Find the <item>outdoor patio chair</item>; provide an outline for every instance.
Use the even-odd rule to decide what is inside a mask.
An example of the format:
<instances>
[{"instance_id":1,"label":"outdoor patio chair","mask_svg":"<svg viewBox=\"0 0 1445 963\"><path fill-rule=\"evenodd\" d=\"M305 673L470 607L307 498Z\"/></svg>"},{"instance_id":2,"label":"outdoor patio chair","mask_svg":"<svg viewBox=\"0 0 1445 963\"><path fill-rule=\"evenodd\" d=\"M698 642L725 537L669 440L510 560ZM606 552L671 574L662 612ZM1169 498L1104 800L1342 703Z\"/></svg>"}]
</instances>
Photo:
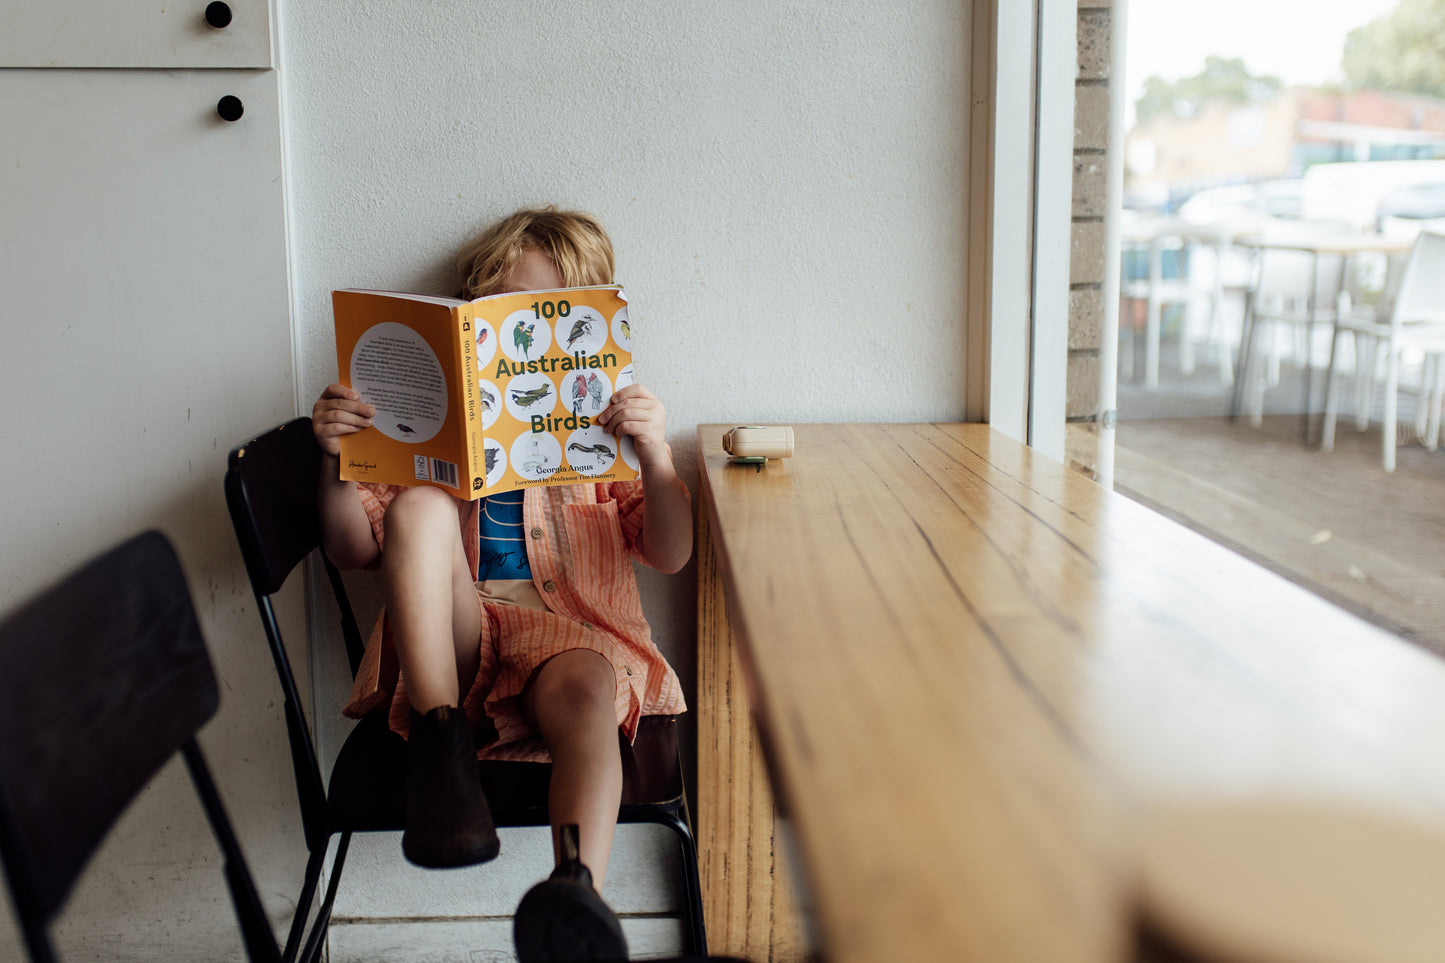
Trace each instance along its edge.
<instances>
[{"instance_id":1,"label":"outdoor patio chair","mask_svg":"<svg viewBox=\"0 0 1445 963\"><path fill-rule=\"evenodd\" d=\"M1337 419L1337 382L1333 376L1339 341L1347 334L1358 342L1356 350L1373 369L1376 345L1385 355L1382 428L1382 464L1386 473L1394 470L1396 463L1398 397L1402 360L1406 352L1417 352L1423 359L1421 397L1425 441L1432 446L1438 441L1442 389L1445 389L1445 234L1422 232L1411 247L1391 309L1383 322L1371 316L1346 316L1337 324L1332 344L1328 373L1321 450L1332 451Z\"/></svg>"},{"instance_id":2,"label":"outdoor patio chair","mask_svg":"<svg viewBox=\"0 0 1445 963\"><path fill-rule=\"evenodd\" d=\"M1144 337L1144 386L1151 390L1159 386L1160 351L1166 308L1178 308L1178 347L1180 372L1187 377L1194 372L1197 316L1204 317L1208 326L1206 338L1219 348L1220 378L1227 383L1232 376L1232 359L1223 341L1220 319L1221 286L1214 273L1218 270L1216 245L1205 229L1193 229L1187 225L1161 224L1152 236L1142 236L1154 225L1144 222L1133 228L1137 235L1125 241L1121 265L1121 329L1125 342L1120 351L1120 375L1126 379L1134 378L1137 312L1143 311ZM1208 270L1199 270L1201 260Z\"/></svg>"},{"instance_id":3,"label":"outdoor patio chair","mask_svg":"<svg viewBox=\"0 0 1445 963\"><path fill-rule=\"evenodd\" d=\"M1281 359L1287 354L1293 357L1300 368L1309 373L1316 325L1331 326L1338 316L1337 304L1344 277L1344 259L1337 256L1317 256L1303 251L1264 249L1257 255L1253 284L1247 294L1244 330L1249 340L1243 344L1239 378L1253 425L1260 425L1264 407L1263 394L1267 387L1279 384ZM1261 364L1260 353L1267 355Z\"/></svg>"},{"instance_id":4,"label":"outdoor patio chair","mask_svg":"<svg viewBox=\"0 0 1445 963\"><path fill-rule=\"evenodd\" d=\"M181 567L164 535L149 531L95 559L9 616L0 626L0 802L0 850L17 917L32 959L41 963L56 959L48 928L60 914L77 879L118 818L176 752L181 753L224 856L224 870L249 960L279 961L276 942L235 835L194 735L218 710L218 688ZM206 955L196 950L175 953L175 959L196 959Z\"/></svg>"},{"instance_id":5,"label":"outdoor patio chair","mask_svg":"<svg viewBox=\"0 0 1445 963\"><path fill-rule=\"evenodd\" d=\"M1340 306L1340 323L1367 326L1386 325L1393 309L1409 254L1408 249L1404 253L1377 256L1373 271L1353 269L1347 271ZM1376 377L1382 344L1375 338L1357 333L1348 340L1331 346L1332 358L1325 372L1325 394L1329 393L1336 368L1354 364L1353 388L1356 429L1362 432L1368 428L1371 401L1376 390ZM1367 287L1363 275L1372 273L1373 289ZM1383 257L1383 277L1379 269L1379 257ZM1348 352L1336 348L1348 346ZM1425 429L1423 425L1419 427L1423 437ZM1422 405L1419 413L1424 414L1426 409Z\"/></svg>"},{"instance_id":6,"label":"outdoor patio chair","mask_svg":"<svg viewBox=\"0 0 1445 963\"><path fill-rule=\"evenodd\" d=\"M315 552L331 586L353 675L360 662L364 646L340 575L322 550L315 497L321 462L308 417L301 417L271 429L231 451L224 483L227 501L281 686L309 860L284 954L286 960L314 961L320 953L352 832L401 831L404 827L406 742L387 726L387 708L376 710L358 722L345 739L327 782L323 782L318 756L302 709L284 640L271 601L303 559ZM682 858L683 910L690 953L707 954L697 855L686 799L675 717L648 716L641 721L634 745L622 747L623 789L619 817L620 823L657 823L675 832ZM488 761L479 763L479 775L497 827L546 826L550 764ZM325 895L303 946L302 938L332 835L339 836Z\"/></svg>"}]
</instances>

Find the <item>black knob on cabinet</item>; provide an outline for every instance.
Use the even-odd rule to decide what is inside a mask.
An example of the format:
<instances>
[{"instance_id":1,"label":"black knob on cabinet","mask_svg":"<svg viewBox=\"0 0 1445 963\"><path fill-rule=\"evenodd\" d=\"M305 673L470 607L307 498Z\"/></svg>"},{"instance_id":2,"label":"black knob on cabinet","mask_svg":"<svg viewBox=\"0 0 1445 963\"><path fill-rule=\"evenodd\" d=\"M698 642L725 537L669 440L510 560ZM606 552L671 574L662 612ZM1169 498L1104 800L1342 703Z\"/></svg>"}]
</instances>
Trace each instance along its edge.
<instances>
[{"instance_id":1,"label":"black knob on cabinet","mask_svg":"<svg viewBox=\"0 0 1445 963\"><path fill-rule=\"evenodd\" d=\"M215 28L226 28L232 21L232 11L228 4L219 0L209 3L205 10L205 19L209 25Z\"/></svg>"},{"instance_id":2,"label":"black knob on cabinet","mask_svg":"<svg viewBox=\"0 0 1445 963\"><path fill-rule=\"evenodd\" d=\"M244 112L242 101L234 95L226 95L217 102L217 112L222 119L229 122L239 121Z\"/></svg>"}]
</instances>

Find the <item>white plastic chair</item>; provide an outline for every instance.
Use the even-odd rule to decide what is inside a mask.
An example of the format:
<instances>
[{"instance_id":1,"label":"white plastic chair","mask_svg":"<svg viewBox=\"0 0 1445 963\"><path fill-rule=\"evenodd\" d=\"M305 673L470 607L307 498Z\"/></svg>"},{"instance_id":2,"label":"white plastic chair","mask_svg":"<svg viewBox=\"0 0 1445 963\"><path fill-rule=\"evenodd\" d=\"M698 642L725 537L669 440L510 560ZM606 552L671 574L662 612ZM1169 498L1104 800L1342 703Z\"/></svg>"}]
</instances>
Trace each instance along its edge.
<instances>
[{"instance_id":1,"label":"white plastic chair","mask_svg":"<svg viewBox=\"0 0 1445 963\"><path fill-rule=\"evenodd\" d=\"M1232 360L1220 324L1221 283L1218 277L1218 250L1226 246L1214 231L1171 219L1145 219L1129 224L1125 239L1126 265L1120 288L1123 344L1119 357L1121 378L1134 378L1135 330L1133 304L1145 304L1145 341L1144 384L1147 390L1157 389L1159 382L1161 332L1163 309L1170 304L1184 306L1179 333L1179 371L1187 377L1195 371L1194 330L1203 318L1209 325L1208 337L1219 346L1221 380L1228 383L1232 376ZM1144 256L1148 270L1143 277L1128 277L1127 256L1130 252ZM1172 255L1175 276L1165 276L1165 254ZM1200 254L1209 270L1201 273L1198 263Z\"/></svg>"},{"instance_id":2,"label":"white plastic chair","mask_svg":"<svg viewBox=\"0 0 1445 963\"><path fill-rule=\"evenodd\" d=\"M1145 277L1123 279L1121 293L1128 323L1122 326L1126 344L1120 355L1123 377L1133 378L1135 332L1132 311L1132 302L1146 303L1144 381L1147 389L1158 387L1162 310L1169 304L1187 304L1198 296L1195 283L1188 277L1165 277L1162 268L1164 253L1172 252L1180 265L1187 262L1187 247L1181 238L1162 234L1145 241L1137 241L1125 246L1144 254L1149 271ZM1187 331L1181 331L1181 369L1187 362L1192 369L1192 356L1187 361Z\"/></svg>"},{"instance_id":3,"label":"white plastic chair","mask_svg":"<svg viewBox=\"0 0 1445 963\"><path fill-rule=\"evenodd\" d=\"M1294 334L1294 348L1289 352L1303 370L1310 371L1314 324L1331 325L1337 318L1337 296L1341 289L1345 259L1337 255L1320 255L1300 250L1265 248L1258 253L1256 275L1248 309L1250 317L1247 323L1252 343L1244 358L1247 371L1240 372L1253 425L1261 424L1264 388L1279 383L1282 350L1279 341L1280 332ZM1261 366L1258 355L1262 347L1267 354L1267 364Z\"/></svg>"},{"instance_id":4,"label":"white plastic chair","mask_svg":"<svg viewBox=\"0 0 1445 963\"><path fill-rule=\"evenodd\" d=\"M1332 451L1338 406L1333 367L1342 334L1377 345L1384 350L1386 370L1382 438L1382 463L1386 473L1395 470L1396 429L1401 359L1407 351L1419 352L1425 360L1421 390L1424 420L1422 435L1428 444L1438 439L1440 401L1445 354L1445 233L1422 232L1416 239L1401 276L1399 289L1384 322L1370 317L1347 316L1339 319L1332 344L1321 448Z\"/></svg>"}]
</instances>

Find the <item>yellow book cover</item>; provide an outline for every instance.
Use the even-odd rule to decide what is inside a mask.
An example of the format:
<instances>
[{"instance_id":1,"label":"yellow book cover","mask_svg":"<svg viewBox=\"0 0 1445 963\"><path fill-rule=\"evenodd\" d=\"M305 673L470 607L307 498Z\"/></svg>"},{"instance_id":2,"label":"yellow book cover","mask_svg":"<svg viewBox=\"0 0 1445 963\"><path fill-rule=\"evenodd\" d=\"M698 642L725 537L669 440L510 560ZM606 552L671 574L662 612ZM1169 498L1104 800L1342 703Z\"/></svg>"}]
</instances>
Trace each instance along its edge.
<instances>
[{"instance_id":1,"label":"yellow book cover","mask_svg":"<svg viewBox=\"0 0 1445 963\"><path fill-rule=\"evenodd\" d=\"M473 301L402 293L348 289L333 292L339 379L377 409L371 428L341 438L341 478L345 480L440 487L466 500L532 486L638 478L638 463L629 438L614 438L592 422L617 389L634 382L626 295L618 285L498 294Z\"/></svg>"}]
</instances>

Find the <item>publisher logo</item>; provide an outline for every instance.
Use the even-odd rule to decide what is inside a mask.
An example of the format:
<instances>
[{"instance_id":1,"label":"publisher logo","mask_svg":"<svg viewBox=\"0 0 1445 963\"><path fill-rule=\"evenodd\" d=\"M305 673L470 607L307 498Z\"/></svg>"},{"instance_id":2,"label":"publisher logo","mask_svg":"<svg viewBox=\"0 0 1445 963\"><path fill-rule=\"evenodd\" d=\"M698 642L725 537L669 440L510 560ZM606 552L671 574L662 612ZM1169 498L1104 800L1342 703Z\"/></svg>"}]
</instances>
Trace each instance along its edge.
<instances>
[{"instance_id":1,"label":"publisher logo","mask_svg":"<svg viewBox=\"0 0 1445 963\"><path fill-rule=\"evenodd\" d=\"M482 489L484 485L484 479L481 477L477 477L473 479L472 488L474 491L478 491Z\"/></svg>"}]
</instances>

